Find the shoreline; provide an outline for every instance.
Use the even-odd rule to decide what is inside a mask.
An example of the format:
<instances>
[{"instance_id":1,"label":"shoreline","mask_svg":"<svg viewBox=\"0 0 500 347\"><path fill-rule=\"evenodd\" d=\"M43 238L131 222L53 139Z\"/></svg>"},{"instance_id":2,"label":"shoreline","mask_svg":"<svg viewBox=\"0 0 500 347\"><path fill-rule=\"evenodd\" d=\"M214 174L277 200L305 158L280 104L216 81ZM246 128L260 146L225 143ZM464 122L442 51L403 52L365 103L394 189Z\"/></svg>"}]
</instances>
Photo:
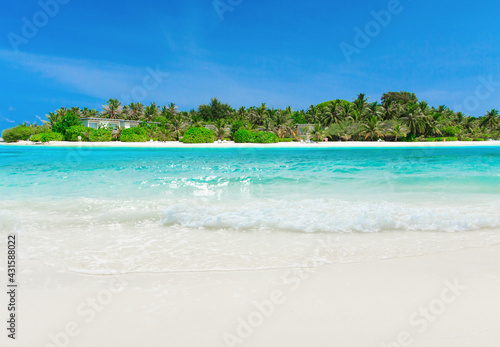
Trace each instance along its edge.
<instances>
[{"instance_id":1,"label":"shoreline","mask_svg":"<svg viewBox=\"0 0 500 347\"><path fill-rule=\"evenodd\" d=\"M442 142L359 142L355 141L349 142L327 142L311 143L285 142L269 144L247 143L235 143L231 141L227 142L219 143L187 144L175 141L163 142L121 142L117 141L111 142L78 142L56 141L41 144L37 144L29 141L20 141L15 143L0 143L0 145L9 146L59 147L93 147L116 148L411 148L434 147L489 147L500 146L500 141L464 141Z\"/></svg>"}]
</instances>

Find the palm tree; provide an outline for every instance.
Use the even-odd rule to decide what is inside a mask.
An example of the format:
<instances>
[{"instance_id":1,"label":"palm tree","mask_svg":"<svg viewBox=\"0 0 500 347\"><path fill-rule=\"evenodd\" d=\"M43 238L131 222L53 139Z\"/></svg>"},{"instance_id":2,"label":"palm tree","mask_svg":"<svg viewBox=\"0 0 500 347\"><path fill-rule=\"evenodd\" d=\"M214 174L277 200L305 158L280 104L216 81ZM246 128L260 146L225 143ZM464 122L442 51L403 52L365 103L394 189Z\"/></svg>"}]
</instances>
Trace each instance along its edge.
<instances>
[{"instance_id":1,"label":"palm tree","mask_svg":"<svg viewBox=\"0 0 500 347\"><path fill-rule=\"evenodd\" d=\"M404 126L400 124L396 124L393 128L391 132L391 133L395 138L395 142L399 141L398 140L398 138L405 137L406 137L409 132L409 129Z\"/></svg>"},{"instance_id":2,"label":"palm tree","mask_svg":"<svg viewBox=\"0 0 500 347\"><path fill-rule=\"evenodd\" d=\"M396 102L392 102L385 110L384 116L384 120L390 120L394 119L399 118L403 110L403 106L400 103Z\"/></svg>"},{"instance_id":3,"label":"palm tree","mask_svg":"<svg viewBox=\"0 0 500 347\"><path fill-rule=\"evenodd\" d=\"M457 112L455 115L456 119L456 123L459 125L461 125L465 119L466 117L464 113L462 112Z\"/></svg>"},{"instance_id":4,"label":"palm tree","mask_svg":"<svg viewBox=\"0 0 500 347\"><path fill-rule=\"evenodd\" d=\"M339 100L334 100L330 105L323 108L322 113L322 122L327 126L337 123L341 121L344 115L345 110Z\"/></svg>"},{"instance_id":5,"label":"palm tree","mask_svg":"<svg viewBox=\"0 0 500 347\"><path fill-rule=\"evenodd\" d=\"M220 118L215 120L214 125L216 129L215 133L218 140L223 140L226 135L226 127L227 123L225 119L224 118Z\"/></svg>"},{"instance_id":6,"label":"palm tree","mask_svg":"<svg viewBox=\"0 0 500 347\"><path fill-rule=\"evenodd\" d=\"M81 111L83 119L84 118L89 118L98 117L99 113L97 110L93 109L89 109L85 107Z\"/></svg>"},{"instance_id":7,"label":"palm tree","mask_svg":"<svg viewBox=\"0 0 500 347\"><path fill-rule=\"evenodd\" d=\"M320 142L322 138L325 138L325 131L321 123L316 123L310 133L316 140L318 142Z\"/></svg>"},{"instance_id":8,"label":"palm tree","mask_svg":"<svg viewBox=\"0 0 500 347\"><path fill-rule=\"evenodd\" d=\"M242 120L246 119L247 113L247 111L245 107L243 106L237 110L236 115L237 120Z\"/></svg>"},{"instance_id":9,"label":"palm tree","mask_svg":"<svg viewBox=\"0 0 500 347\"><path fill-rule=\"evenodd\" d=\"M311 123L316 123L319 119L321 115L321 110L320 112L319 108L314 105L311 105L306 113L306 114L308 117L308 121Z\"/></svg>"},{"instance_id":10,"label":"palm tree","mask_svg":"<svg viewBox=\"0 0 500 347\"><path fill-rule=\"evenodd\" d=\"M178 106L174 103L170 103L166 106L163 106L160 112L159 107L158 110L159 110L158 114L162 114L160 115L165 118L166 121L169 121L178 114L181 112L178 110ZM197 112L193 110L192 109L190 113L197 113ZM188 116L191 117L191 114Z\"/></svg>"},{"instance_id":11,"label":"palm tree","mask_svg":"<svg viewBox=\"0 0 500 347\"><path fill-rule=\"evenodd\" d=\"M129 109L129 113L128 118L131 120L140 120L143 118L144 114L144 106L142 103L136 102L138 103L130 103L128 107Z\"/></svg>"},{"instance_id":12,"label":"palm tree","mask_svg":"<svg viewBox=\"0 0 500 347\"><path fill-rule=\"evenodd\" d=\"M157 107L156 103L153 102L148 106L145 107L143 118L148 122L152 122L152 120L158 116L160 112L159 108Z\"/></svg>"},{"instance_id":13,"label":"palm tree","mask_svg":"<svg viewBox=\"0 0 500 347\"><path fill-rule=\"evenodd\" d=\"M189 121L192 127L203 127L203 124L201 116L198 113L194 112L189 114Z\"/></svg>"},{"instance_id":14,"label":"palm tree","mask_svg":"<svg viewBox=\"0 0 500 347\"><path fill-rule=\"evenodd\" d=\"M122 107L120 102L116 99L109 99L106 105L103 105L103 110L102 114L111 118L114 119L118 118L122 111Z\"/></svg>"},{"instance_id":15,"label":"palm tree","mask_svg":"<svg viewBox=\"0 0 500 347\"><path fill-rule=\"evenodd\" d=\"M73 113L74 114L79 118L83 118L83 115L79 107L72 107L68 109L68 111Z\"/></svg>"},{"instance_id":16,"label":"palm tree","mask_svg":"<svg viewBox=\"0 0 500 347\"><path fill-rule=\"evenodd\" d=\"M409 129L412 135L416 135L421 132L424 131L426 123L425 115L420 105L414 104L410 104L405 111L405 114L400 118L403 122Z\"/></svg>"},{"instance_id":17,"label":"palm tree","mask_svg":"<svg viewBox=\"0 0 500 347\"><path fill-rule=\"evenodd\" d=\"M361 94L358 94L357 98L353 100L353 107L357 114L357 119L361 119L362 118L367 114L369 113L370 107L368 103L368 99L364 93L359 93Z\"/></svg>"},{"instance_id":18,"label":"palm tree","mask_svg":"<svg viewBox=\"0 0 500 347\"><path fill-rule=\"evenodd\" d=\"M273 130L274 128L274 123L272 118L270 117L272 116L267 116L265 117L264 117L261 123L262 123L262 129L265 131L269 132Z\"/></svg>"},{"instance_id":19,"label":"palm tree","mask_svg":"<svg viewBox=\"0 0 500 347\"><path fill-rule=\"evenodd\" d=\"M170 133L178 142L179 139L182 135L185 128L186 124L182 115L179 114L177 115L171 119L170 124L168 124L168 129Z\"/></svg>"},{"instance_id":20,"label":"palm tree","mask_svg":"<svg viewBox=\"0 0 500 347\"><path fill-rule=\"evenodd\" d=\"M372 116L369 120L369 121L361 124L361 130L359 134L363 137L364 135L366 140L369 136L372 142L374 137L377 137L375 138L384 137L386 133L386 132L378 118L374 116Z\"/></svg>"},{"instance_id":21,"label":"palm tree","mask_svg":"<svg viewBox=\"0 0 500 347\"><path fill-rule=\"evenodd\" d=\"M368 113L370 116L374 116L380 119L382 119L383 116L385 112L385 110L383 106L377 103L379 102L376 101L374 102L369 104L368 107Z\"/></svg>"},{"instance_id":22,"label":"palm tree","mask_svg":"<svg viewBox=\"0 0 500 347\"><path fill-rule=\"evenodd\" d=\"M51 127L55 127L54 126L59 120L63 118L61 113L56 112L49 112L46 116Z\"/></svg>"},{"instance_id":23,"label":"palm tree","mask_svg":"<svg viewBox=\"0 0 500 347\"><path fill-rule=\"evenodd\" d=\"M481 121L480 126L484 128L488 127L492 129L499 124L499 114L498 110L494 109L490 110L492 111L488 111Z\"/></svg>"},{"instance_id":24,"label":"palm tree","mask_svg":"<svg viewBox=\"0 0 500 347\"><path fill-rule=\"evenodd\" d=\"M290 122L290 114L285 111L278 110L274 113L273 120L274 122L277 127L287 126Z\"/></svg>"},{"instance_id":25,"label":"palm tree","mask_svg":"<svg viewBox=\"0 0 500 347\"><path fill-rule=\"evenodd\" d=\"M266 104L267 103L262 103L262 105L258 107L251 107L249 111L249 120L253 123L257 125L261 125L264 119L268 114L268 108Z\"/></svg>"}]
</instances>

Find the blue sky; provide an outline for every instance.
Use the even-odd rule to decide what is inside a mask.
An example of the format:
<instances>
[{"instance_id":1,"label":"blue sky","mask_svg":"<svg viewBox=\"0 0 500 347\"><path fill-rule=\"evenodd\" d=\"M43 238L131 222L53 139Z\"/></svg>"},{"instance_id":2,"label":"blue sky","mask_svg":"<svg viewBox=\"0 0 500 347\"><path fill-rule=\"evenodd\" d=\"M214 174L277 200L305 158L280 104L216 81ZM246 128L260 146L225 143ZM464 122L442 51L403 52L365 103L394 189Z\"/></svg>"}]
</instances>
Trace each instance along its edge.
<instances>
[{"instance_id":1,"label":"blue sky","mask_svg":"<svg viewBox=\"0 0 500 347\"><path fill-rule=\"evenodd\" d=\"M361 91L376 101L386 91L410 91L435 106L443 104L478 117L493 108L500 108L499 16L500 4L491 1L474 3L451 1L409 0L371 1L306 1L218 0L219 14L212 0L171 1L93 1L59 0L54 11L54 0L40 0L51 6L45 11L37 0L4 3L0 23L0 67L2 94L0 101L0 130L24 121L34 122L61 106L76 106L100 109L108 98L163 104L174 102L183 110L195 108L215 96L235 107L258 105L264 101L271 107L291 107L305 110L309 105L337 98L351 100ZM383 25L374 23L373 11L380 13L389 9L395 10ZM372 30L362 46L355 44L356 27L365 35ZM341 47L342 43L357 50L346 59Z\"/></svg>"}]
</instances>

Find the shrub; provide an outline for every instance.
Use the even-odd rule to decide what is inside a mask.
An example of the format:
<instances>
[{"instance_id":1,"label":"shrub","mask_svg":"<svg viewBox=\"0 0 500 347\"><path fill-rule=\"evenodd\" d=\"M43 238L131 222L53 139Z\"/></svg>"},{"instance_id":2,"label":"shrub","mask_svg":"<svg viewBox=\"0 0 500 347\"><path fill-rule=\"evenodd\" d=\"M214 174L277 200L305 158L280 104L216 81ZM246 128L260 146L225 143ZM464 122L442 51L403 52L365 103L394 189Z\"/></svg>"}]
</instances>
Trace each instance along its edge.
<instances>
[{"instance_id":1,"label":"shrub","mask_svg":"<svg viewBox=\"0 0 500 347\"><path fill-rule=\"evenodd\" d=\"M62 134L55 132L48 132L46 133L41 133L31 136L30 141L37 142L41 142L60 141L64 141L64 137Z\"/></svg>"},{"instance_id":2,"label":"shrub","mask_svg":"<svg viewBox=\"0 0 500 347\"><path fill-rule=\"evenodd\" d=\"M278 142L290 142L294 141L290 138L282 138L278 140L280 141Z\"/></svg>"},{"instance_id":3,"label":"shrub","mask_svg":"<svg viewBox=\"0 0 500 347\"><path fill-rule=\"evenodd\" d=\"M457 136L460 132L460 127L456 126L446 126L448 127L443 127L441 130L442 134L448 137L453 137Z\"/></svg>"},{"instance_id":4,"label":"shrub","mask_svg":"<svg viewBox=\"0 0 500 347\"><path fill-rule=\"evenodd\" d=\"M234 139L235 143L248 143L252 142L253 136L254 133L252 131L244 129L239 129L241 130L236 131L234 135Z\"/></svg>"},{"instance_id":5,"label":"shrub","mask_svg":"<svg viewBox=\"0 0 500 347\"><path fill-rule=\"evenodd\" d=\"M462 141L472 141L472 139L470 138L463 138Z\"/></svg>"},{"instance_id":6,"label":"shrub","mask_svg":"<svg viewBox=\"0 0 500 347\"><path fill-rule=\"evenodd\" d=\"M473 141L484 141L484 139L482 138L474 138Z\"/></svg>"},{"instance_id":7,"label":"shrub","mask_svg":"<svg viewBox=\"0 0 500 347\"><path fill-rule=\"evenodd\" d=\"M188 129L184 134L183 139L184 144L185 143L213 143L214 141L214 132L211 130L207 129L203 127L196 127Z\"/></svg>"},{"instance_id":8,"label":"shrub","mask_svg":"<svg viewBox=\"0 0 500 347\"><path fill-rule=\"evenodd\" d=\"M149 136L147 135L147 131L145 128L141 127L131 127L133 128L124 129L121 134L120 139L121 142L145 142L149 140Z\"/></svg>"},{"instance_id":9,"label":"shrub","mask_svg":"<svg viewBox=\"0 0 500 347\"><path fill-rule=\"evenodd\" d=\"M278 143L279 139L277 135L273 133L269 132L259 131L255 133L254 134L252 141L253 140L252 142L257 143Z\"/></svg>"},{"instance_id":10,"label":"shrub","mask_svg":"<svg viewBox=\"0 0 500 347\"><path fill-rule=\"evenodd\" d=\"M409 133L406 137L402 138L399 139L403 142L416 142L418 141L416 137L416 135L410 134Z\"/></svg>"},{"instance_id":11,"label":"shrub","mask_svg":"<svg viewBox=\"0 0 500 347\"><path fill-rule=\"evenodd\" d=\"M231 126L230 132L231 136L232 137L234 138L236 132L242 128L243 128L244 124L241 120L236 120L238 121L233 122Z\"/></svg>"},{"instance_id":12,"label":"shrub","mask_svg":"<svg viewBox=\"0 0 500 347\"><path fill-rule=\"evenodd\" d=\"M100 128L96 130L92 130L91 135L90 133L89 141L94 142L108 142L112 140L112 134L111 130L104 128Z\"/></svg>"},{"instance_id":13,"label":"shrub","mask_svg":"<svg viewBox=\"0 0 500 347\"><path fill-rule=\"evenodd\" d=\"M444 137L438 137L440 138L435 138L435 141L439 142L443 142L444 141Z\"/></svg>"},{"instance_id":14,"label":"shrub","mask_svg":"<svg viewBox=\"0 0 500 347\"><path fill-rule=\"evenodd\" d=\"M435 142L436 140L436 138L428 138L424 139L426 142Z\"/></svg>"},{"instance_id":15,"label":"shrub","mask_svg":"<svg viewBox=\"0 0 500 347\"><path fill-rule=\"evenodd\" d=\"M52 131L60 133L64 135L66 135L66 131L71 127L81 125L81 123L78 117L72 112L66 112L66 113L63 118L58 121L53 125L52 130Z\"/></svg>"},{"instance_id":16,"label":"shrub","mask_svg":"<svg viewBox=\"0 0 500 347\"><path fill-rule=\"evenodd\" d=\"M458 141L458 138L456 137L446 137L446 141Z\"/></svg>"},{"instance_id":17,"label":"shrub","mask_svg":"<svg viewBox=\"0 0 500 347\"><path fill-rule=\"evenodd\" d=\"M9 142L16 142L22 140L26 141L27 140L36 132L36 127L32 127L25 124L17 126L16 127L4 130L2 134L4 141Z\"/></svg>"},{"instance_id":18,"label":"shrub","mask_svg":"<svg viewBox=\"0 0 500 347\"><path fill-rule=\"evenodd\" d=\"M261 131L253 132L249 130L244 129L240 129L235 133L234 140L237 143L279 143L279 138L273 133Z\"/></svg>"},{"instance_id":19,"label":"shrub","mask_svg":"<svg viewBox=\"0 0 500 347\"><path fill-rule=\"evenodd\" d=\"M77 142L79 136L81 137L81 141L89 141L89 136L92 130L80 124L81 125L75 125L68 128L65 131L64 137L66 141Z\"/></svg>"}]
</instances>

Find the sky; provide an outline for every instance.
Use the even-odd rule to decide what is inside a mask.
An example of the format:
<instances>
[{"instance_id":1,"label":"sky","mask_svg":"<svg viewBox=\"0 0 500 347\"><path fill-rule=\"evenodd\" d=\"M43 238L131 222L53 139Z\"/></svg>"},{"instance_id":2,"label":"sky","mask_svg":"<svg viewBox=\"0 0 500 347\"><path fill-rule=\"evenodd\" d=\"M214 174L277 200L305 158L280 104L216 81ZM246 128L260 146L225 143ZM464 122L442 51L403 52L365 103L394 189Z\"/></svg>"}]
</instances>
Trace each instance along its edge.
<instances>
[{"instance_id":1,"label":"sky","mask_svg":"<svg viewBox=\"0 0 500 347\"><path fill-rule=\"evenodd\" d=\"M500 109L500 26L498 22L500 3L491 1L474 3L469 2L417 0L328 1L324 0L295 1L249 0L129 1L24 0L4 2L0 17L0 129L9 128L21 122L41 122L47 113L62 107L76 106L100 109L109 98L116 98L124 103L135 102L165 104L175 102L181 110L188 111L217 97L235 108L259 105L264 102L271 108L307 109L310 105L338 98L352 100L361 92L370 97L369 101L378 101L383 93L389 91L410 91L433 106L444 105L477 117L494 108Z\"/></svg>"}]
</instances>

